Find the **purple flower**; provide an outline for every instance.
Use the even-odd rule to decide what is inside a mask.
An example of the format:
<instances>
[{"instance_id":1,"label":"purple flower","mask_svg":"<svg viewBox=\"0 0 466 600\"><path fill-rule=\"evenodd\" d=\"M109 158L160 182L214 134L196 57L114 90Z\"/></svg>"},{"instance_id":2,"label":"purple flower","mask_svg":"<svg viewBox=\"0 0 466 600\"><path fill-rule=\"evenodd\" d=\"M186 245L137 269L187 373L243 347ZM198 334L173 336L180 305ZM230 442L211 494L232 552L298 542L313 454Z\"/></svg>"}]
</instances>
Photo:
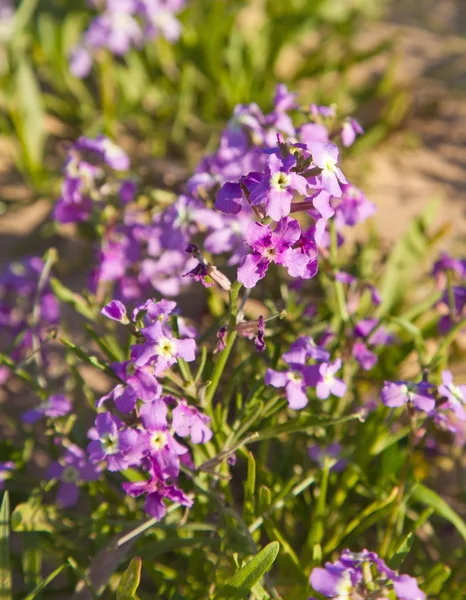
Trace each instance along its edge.
<instances>
[{"instance_id":1,"label":"purple flower","mask_svg":"<svg viewBox=\"0 0 466 600\"><path fill-rule=\"evenodd\" d=\"M144 506L144 510L151 516L160 521L166 514L166 506L163 499L189 507L193 505L193 501L174 485L170 485L165 483L158 472L156 465L152 464L150 471L150 479L146 481L140 481L132 483L123 483L122 486L126 493L131 496L136 497L147 494Z\"/></svg>"},{"instance_id":2,"label":"purple flower","mask_svg":"<svg viewBox=\"0 0 466 600\"><path fill-rule=\"evenodd\" d=\"M283 372L276 371L272 369L267 370L265 376L265 384L278 388L285 388L286 398L290 407L295 410L299 410L305 407L308 403L307 388L316 385L316 371L314 367L296 364L291 366L290 370Z\"/></svg>"},{"instance_id":3,"label":"purple flower","mask_svg":"<svg viewBox=\"0 0 466 600\"><path fill-rule=\"evenodd\" d=\"M411 404L417 409L428 413L434 410L435 406L435 401L430 392L431 388L430 384L423 382L417 384L404 381L399 381L395 382L385 382L381 394L382 401L386 406L394 408L400 407L407 403Z\"/></svg>"},{"instance_id":4,"label":"purple flower","mask_svg":"<svg viewBox=\"0 0 466 600\"><path fill-rule=\"evenodd\" d=\"M364 131L360 124L353 118L347 118L344 123L342 127L341 134L343 144L346 148L352 145L356 139L356 136L364 133Z\"/></svg>"},{"instance_id":5,"label":"purple flower","mask_svg":"<svg viewBox=\"0 0 466 600\"><path fill-rule=\"evenodd\" d=\"M88 49L83 45L77 45L72 49L70 56L70 70L73 76L81 79L86 77L90 74L92 67L93 59L92 61L92 56Z\"/></svg>"},{"instance_id":6,"label":"purple flower","mask_svg":"<svg viewBox=\"0 0 466 600\"><path fill-rule=\"evenodd\" d=\"M270 264L273 263L285 266L291 276L301 276L308 263L308 257L297 250L291 249L300 237L301 232L299 224L296 220L286 217L278 222L274 231L267 225L263 225L256 222L250 224L246 233L246 243L255 251L243 259L238 270L238 280L247 288L253 288L258 281L264 277Z\"/></svg>"},{"instance_id":7,"label":"purple flower","mask_svg":"<svg viewBox=\"0 0 466 600\"><path fill-rule=\"evenodd\" d=\"M369 370L373 368L377 363L378 359L376 354L371 351L363 342L355 342L352 349L352 355L358 362L364 370Z\"/></svg>"},{"instance_id":8,"label":"purple flower","mask_svg":"<svg viewBox=\"0 0 466 600\"><path fill-rule=\"evenodd\" d=\"M324 596L336 600L371 597L384 599L388 596L392 597L393 591L397 600L425 600L426 596L419 588L415 578L405 575L399 575L385 564L383 560L378 557L376 553L364 550L358 554L345 549L338 560L334 563L326 563L324 568L314 568L310 577L310 583L315 590ZM371 576L368 583L365 575L364 564L368 567L369 572L376 571L376 575Z\"/></svg>"},{"instance_id":9,"label":"purple flower","mask_svg":"<svg viewBox=\"0 0 466 600\"><path fill-rule=\"evenodd\" d=\"M346 392L346 385L342 380L335 377L335 373L340 369L342 364L340 358L331 363L323 363L318 367L319 373L319 379L316 384L316 391L318 399L327 399L331 394L342 398Z\"/></svg>"},{"instance_id":10,"label":"purple flower","mask_svg":"<svg viewBox=\"0 0 466 600\"><path fill-rule=\"evenodd\" d=\"M138 463L142 456L139 446L140 433L133 429L129 428L124 428L122 422L108 412L104 412L97 415L95 423L98 438L90 442L87 449L91 463L96 463L106 460L108 471L118 471L126 469L130 466Z\"/></svg>"},{"instance_id":11,"label":"purple flower","mask_svg":"<svg viewBox=\"0 0 466 600\"><path fill-rule=\"evenodd\" d=\"M145 456L150 456L152 461L157 467L159 473L164 479L177 477L179 472L180 456L187 454L187 448L176 441L169 431L167 417L167 406L163 398L141 406L140 415L143 427L142 434L138 441L138 449L141 454Z\"/></svg>"},{"instance_id":12,"label":"purple flower","mask_svg":"<svg viewBox=\"0 0 466 600\"><path fill-rule=\"evenodd\" d=\"M302 195L306 195L308 184L307 180L303 176L298 174L291 170L296 164L296 159L292 154L286 159L279 158L276 154L271 154L267 161L266 171L261 180L253 189L250 194L250 201L252 205L265 205L266 211L266 215L277 221L289 215L291 206L291 202L295 191Z\"/></svg>"},{"instance_id":13,"label":"purple flower","mask_svg":"<svg viewBox=\"0 0 466 600\"><path fill-rule=\"evenodd\" d=\"M341 472L346 466L346 460L340 458L342 451L342 446L336 442L325 447L320 446L316 444L308 448L308 454L310 458L322 468L324 464L324 459L328 457L328 458L332 459L332 466L330 470L334 472Z\"/></svg>"},{"instance_id":14,"label":"purple flower","mask_svg":"<svg viewBox=\"0 0 466 600\"><path fill-rule=\"evenodd\" d=\"M283 354L283 359L289 364L295 363L298 364L305 364L309 358L319 361L329 361L330 355L328 351L315 343L311 337L307 336L301 336L292 343L288 351Z\"/></svg>"},{"instance_id":15,"label":"purple flower","mask_svg":"<svg viewBox=\"0 0 466 600\"><path fill-rule=\"evenodd\" d=\"M448 272L457 274L462 281L466 278L466 259L457 259L452 257L446 252L442 252L440 258L435 263L431 274L435 277L437 285L440 287L445 287L447 283L447 274Z\"/></svg>"},{"instance_id":16,"label":"purple flower","mask_svg":"<svg viewBox=\"0 0 466 600\"><path fill-rule=\"evenodd\" d=\"M119 300L113 300L102 308L101 313L108 318L119 322L123 324L128 324L129 320L126 313L126 308Z\"/></svg>"},{"instance_id":17,"label":"purple flower","mask_svg":"<svg viewBox=\"0 0 466 600\"><path fill-rule=\"evenodd\" d=\"M192 443L198 444L208 442L212 436L212 432L209 426L210 418L200 412L194 407L190 406L185 402L179 401L177 407L172 412L172 426L175 433L181 437L185 437L190 436Z\"/></svg>"},{"instance_id":18,"label":"purple flower","mask_svg":"<svg viewBox=\"0 0 466 600\"><path fill-rule=\"evenodd\" d=\"M38 407L34 409L26 411L22 416L22 420L26 423L33 424L43 417L55 418L66 415L71 411L72 405L70 400L65 396L61 394L51 396Z\"/></svg>"},{"instance_id":19,"label":"purple flower","mask_svg":"<svg viewBox=\"0 0 466 600\"><path fill-rule=\"evenodd\" d=\"M232 214L236 214L240 212L242 208L242 203L243 195L241 185L240 183L226 182L221 188L217 194L215 204L215 208L223 213Z\"/></svg>"},{"instance_id":20,"label":"purple flower","mask_svg":"<svg viewBox=\"0 0 466 600\"><path fill-rule=\"evenodd\" d=\"M322 172L319 176L323 189L331 195L335 197L339 197L343 194L340 183L344 184L348 183L342 172L337 166L339 156L339 152L336 145L329 143L311 142L308 147L311 153L313 161L318 167L322 169Z\"/></svg>"},{"instance_id":21,"label":"purple flower","mask_svg":"<svg viewBox=\"0 0 466 600\"><path fill-rule=\"evenodd\" d=\"M442 371L442 383L438 389L439 394L447 398L447 405L456 415L456 416L462 420L466 420L466 413L465 409L466 403L466 385L455 385L453 381L453 377L450 371Z\"/></svg>"},{"instance_id":22,"label":"purple flower","mask_svg":"<svg viewBox=\"0 0 466 600\"><path fill-rule=\"evenodd\" d=\"M132 346L133 359L136 366L143 366L153 359L155 366L155 371L156 375L160 374L176 362L177 358L182 358L188 362L195 360L196 342L192 339L176 339L168 328L163 326L161 322L158 321L153 324L140 330L148 341L138 346Z\"/></svg>"},{"instance_id":23,"label":"purple flower","mask_svg":"<svg viewBox=\"0 0 466 600\"><path fill-rule=\"evenodd\" d=\"M5 482L11 477L12 472L16 466L13 461L0 461L0 490L3 490L5 486Z\"/></svg>"},{"instance_id":24,"label":"purple flower","mask_svg":"<svg viewBox=\"0 0 466 600\"><path fill-rule=\"evenodd\" d=\"M74 444L70 444L66 449L64 456L58 461L51 463L47 473L48 479L57 479L60 481L57 495L57 501L60 506L64 508L68 508L76 505L79 495L79 484L89 481L95 481L99 479L100 475L100 469L89 463L83 450Z\"/></svg>"},{"instance_id":25,"label":"purple flower","mask_svg":"<svg viewBox=\"0 0 466 600\"><path fill-rule=\"evenodd\" d=\"M362 191L350 184L343 184L341 187L342 191L342 195L338 202L334 202L335 214L335 221L338 227L344 226L348 226L352 227L361 222L374 215L376 208L375 204L369 201Z\"/></svg>"}]
</instances>

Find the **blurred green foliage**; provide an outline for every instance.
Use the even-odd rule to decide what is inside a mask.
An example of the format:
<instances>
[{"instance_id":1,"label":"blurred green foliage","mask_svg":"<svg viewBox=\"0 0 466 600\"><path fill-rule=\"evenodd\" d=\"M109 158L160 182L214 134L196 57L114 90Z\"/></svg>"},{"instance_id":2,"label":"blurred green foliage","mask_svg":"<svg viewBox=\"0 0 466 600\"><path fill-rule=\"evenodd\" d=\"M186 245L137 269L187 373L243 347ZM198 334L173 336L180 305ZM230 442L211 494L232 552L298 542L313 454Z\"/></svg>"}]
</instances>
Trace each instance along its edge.
<instances>
[{"instance_id":1,"label":"blurred green foliage","mask_svg":"<svg viewBox=\"0 0 466 600\"><path fill-rule=\"evenodd\" d=\"M257 102L264 109L269 108L276 82L283 82L299 91L306 102L337 103L345 114L387 92L378 84L351 80L351 69L388 50L389 44L376 42L360 48L360 37L370 20L380 15L385 3L377 0L200 0L191 0L181 16L183 31L180 41L172 46L162 38L146 45L142 51L130 51L122 60L103 52L97 59L92 76L81 82L69 72L69 55L94 13L81 1L71 3L58 0L23 0L17 11L13 27L0 43L0 132L14 139L16 165L36 183L46 179L47 163L43 157L54 153L56 144L46 144L49 137L71 139L82 133L93 135L103 131L114 136L123 126L137 139L144 137L149 153L187 156L191 141L207 144L211 133L221 128L237 103Z\"/></svg>"}]
</instances>

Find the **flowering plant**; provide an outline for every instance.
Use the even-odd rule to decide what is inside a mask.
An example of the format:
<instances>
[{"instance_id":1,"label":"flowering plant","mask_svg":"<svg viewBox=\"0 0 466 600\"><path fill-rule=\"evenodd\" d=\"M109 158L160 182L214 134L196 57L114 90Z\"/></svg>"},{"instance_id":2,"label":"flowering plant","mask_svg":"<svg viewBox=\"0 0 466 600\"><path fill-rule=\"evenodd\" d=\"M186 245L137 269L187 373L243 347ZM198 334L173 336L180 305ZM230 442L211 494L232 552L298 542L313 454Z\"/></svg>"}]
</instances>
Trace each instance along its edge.
<instances>
[{"instance_id":1,"label":"flowering plant","mask_svg":"<svg viewBox=\"0 0 466 600\"><path fill-rule=\"evenodd\" d=\"M253 104L237 106L214 151L203 158L178 194L166 194L162 203L132 174L130 156L106 136L81 137L68 148L61 190L53 215L58 231L71 230L72 239L91 256L86 285L73 291L60 276L64 265L55 251L11 265L0 280L1 378L8 395L20 389L19 415L8 406L1 483L6 490L2 510L7 521L12 498L12 526L28 550L18 568L23 577L17 593L35 594L53 581L66 597L131 597L190 598L255 598L318 597L338 600L462 598L465 588L463 563L466 523L443 496L437 472L444 458L453 459L464 444L466 391L455 372L465 326L465 262L442 254L430 273L425 266L434 253L435 234L424 233L416 247L410 231L391 254L381 251L375 234L364 244L348 240L349 229L367 221L376 207L346 176L343 151L364 131L354 119L342 118L335 107L299 105L297 95L279 84L270 113ZM130 12L149 3L114 2L97 24L105 30L118 10L125 14L124 45L137 42L142 26ZM414 247L423 249L401 274L397 255ZM398 285L401 275L418 283L415 293ZM42 580L41 558L57 570ZM86 35L87 45L97 37L93 24ZM112 35L101 35L107 45L115 43ZM32 555L40 562L34 571L29 562Z\"/></svg>"}]
</instances>

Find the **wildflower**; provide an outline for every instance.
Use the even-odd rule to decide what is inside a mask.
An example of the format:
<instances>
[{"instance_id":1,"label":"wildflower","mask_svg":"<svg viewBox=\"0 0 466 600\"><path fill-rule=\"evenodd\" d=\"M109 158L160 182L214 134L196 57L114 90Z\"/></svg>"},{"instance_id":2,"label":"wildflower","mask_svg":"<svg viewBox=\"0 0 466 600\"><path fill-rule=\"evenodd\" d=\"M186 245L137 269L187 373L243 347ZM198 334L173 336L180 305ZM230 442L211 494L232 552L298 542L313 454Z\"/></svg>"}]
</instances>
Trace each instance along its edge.
<instances>
[{"instance_id":1,"label":"wildflower","mask_svg":"<svg viewBox=\"0 0 466 600\"><path fill-rule=\"evenodd\" d=\"M141 455L138 443L140 434L136 430L124 427L122 422L108 412L104 412L97 415L95 423L97 438L91 441L87 449L91 463L96 463L106 460L108 471L118 471L123 470L140 461Z\"/></svg>"},{"instance_id":2,"label":"wildflower","mask_svg":"<svg viewBox=\"0 0 466 600\"><path fill-rule=\"evenodd\" d=\"M143 456L150 456L153 464L157 465L158 472L162 475L164 479L177 477L179 472L180 456L187 453L186 447L176 441L169 431L167 417L168 409L164 399L159 399L141 406L140 413L143 428L141 430L142 433L138 441L138 448Z\"/></svg>"},{"instance_id":3,"label":"wildflower","mask_svg":"<svg viewBox=\"0 0 466 600\"><path fill-rule=\"evenodd\" d=\"M45 417L55 418L66 415L71 411L72 405L70 400L65 395L60 394L50 396L47 400L40 404L37 408L26 411L21 417L23 422L31 424L37 422L40 418Z\"/></svg>"},{"instance_id":4,"label":"wildflower","mask_svg":"<svg viewBox=\"0 0 466 600\"><path fill-rule=\"evenodd\" d=\"M57 494L57 501L60 506L64 508L68 508L76 505L79 495L79 485L85 482L98 480L100 476L100 472L99 468L89 463L83 450L72 443L66 448L65 453L60 460L51 463L46 476L50 479L57 479L60 481Z\"/></svg>"},{"instance_id":5,"label":"wildflower","mask_svg":"<svg viewBox=\"0 0 466 600\"><path fill-rule=\"evenodd\" d=\"M305 364L308 359L311 358L318 361L328 361L330 357L329 352L322 347L316 344L310 336L301 336L292 343L288 351L283 354L283 359L289 364L295 363L298 364Z\"/></svg>"},{"instance_id":6,"label":"wildflower","mask_svg":"<svg viewBox=\"0 0 466 600\"><path fill-rule=\"evenodd\" d=\"M342 451L342 447L339 443L334 443L323 447L316 444L313 445L308 448L308 456L322 468L324 463L325 458L331 459L332 465L330 470L334 472L341 472L346 466L346 460L340 458Z\"/></svg>"},{"instance_id":7,"label":"wildflower","mask_svg":"<svg viewBox=\"0 0 466 600\"><path fill-rule=\"evenodd\" d=\"M338 202L334 202L335 212L335 222L338 227L344 226L348 226L352 227L372 216L376 212L376 208L375 204L369 201L362 191L351 184L341 184L342 195Z\"/></svg>"},{"instance_id":8,"label":"wildflower","mask_svg":"<svg viewBox=\"0 0 466 600\"><path fill-rule=\"evenodd\" d=\"M346 392L346 385L342 380L335 377L335 373L341 368L342 364L340 358L331 363L323 363L318 366L319 378L316 384L316 391L318 399L327 399L331 394L342 398Z\"/></svg>"},{"instance_id":9,"label":"wildflower","mask_svg":"<svg viewBox=\"0 0 466 600\"><path fill-rule=\"evenodd\" d=\"M276 371L272 369L267 370L265 376L265 384L278 388L285 388L286 398L290 407L295 410L303 409L308 403L307 390L308 387L315 386L316 382L316 372L314 367L296 364L292 364L287 372L282 372Z\"/></svg>"},{"instance_id":10,"label":"wildflower","mask_svg":"<svg viewBox=\"0 0 466 600\"><path fill-rule=\"evenodd\" d=\"M134 497L138 497L145 494L147 495L144 505L144 510L151 516L160 521L166 514L166 507L164 499L189 507L193 505L193 501L174 485L166 483L157 468L156 464L150 461L150 480L140 481L132 483L123 483L122 487L127 494Z\"/></svg>"},{"instance_id":11,"label":"wildflower","mask_svg":"<svg viewBox=\"0 0 466 600\"><path fill-rule=\"evenodd\" d=\"M355 141L358 134L360 135L364 133L364 131L360 124L353 118L347 118L344 122L342 127L341 134L342 141L344 146L347 147L351 146Z\"/></svg>"},{"instance_id":12,"label":"wildflower","mask_svg":"<svg viewBox=\"0 0 466 600\"><path fill-rule=\"evenodd\" d=\"M419 410L429 413L435 408L435 400L430 392L431 388L430 384L423 382L417 384L404 381L399 381L395 382L385 382L381 394L382 401L386 406L394 408L402 406L407 403Z\"/></svg>"},{"instance_id":13,"label":"wildflower","mask_svg":"<svg viewBox=\"0 0 466 600\"><path fill-rule=\"evenodd\" d=\"M307 266L308 258L298 250L293 250L292 246L300 239L301 230L296 220L286 217L278 222L274 231L267 225L262 225L256 222L250 224L246 233L246 242L253 250L253 254L249 254L243 259L238 269L238 280L247 288L253 288L258 281L264 277L270 264L273 263L286 266L291 276L299 276Z\"/></svg>"},{"instance_id":14,"label":"wildflower","mask_svg":"<svg viewBox=\"0 0 466 600\"><path fill-rule=\"evenodd\" d=\"M378 557L376 553L364 550L358 554L345 549L338 560L333 563L326 563L324 568L314 568L310 577L310 582L314 590L326 597L336 600L342 600L348 598L364 598L369 597L380 598L393 597L397 600L425 600L426 596L419 588L416 579L407 575L399 575L387 566L383 560ZM365 566L376 571L376 576L368 578L364 569Z\"/></svg>"},{"instance_id":15,"label":"wildflower","mask_svg":"<svg viewBox=\"0 0 466 600\"><path fill-rule=\"evenodd\" d=\"M378 359L376 354L369 349L364 343L359 341L354 343L352 349L352 354L353 356L364 370L369 370L373 368L377 363Z\"/></svg>"},{"instance_id":16,"label":"wildflower","mask_svg":"<svg viewBox=\"0 0 466 600\"><path fill-rule=\"evenodd\" d=\"M253 206L258 205L265 205L265 211L266 215L277 221L290 214L291 202L295 191L302 195L306 195L308 184L307 180L302 176L291 170L296 165L296 158L291 154L285 159L279 157L275 154L271 154L268 159L265 173L262 177L259 183L255 186L250 194L250 201Z\"/></svg>"},{"instance_id":17,"label":"wildflower","mask_svg":"<svg viewBox=\"0 0 466 600\"><path fill-rule=\"evenodd\" d=\"M348 183L342 172L337 165L339 156L339 152L336 145L329 143L312 142L308 147L312 155L313 161L322 171L318 178L321 181L322 187L326 192L335 197L340 197L342 194L342 189L340 184L344 184Z\"/></svg>"},{"instance_id":18,"label":"wildflower","mask_svg":"<svg viewBox=\"0 0 466 600\"><path fill-rule=\"evenodd\" d=\"M0 491L4 489L5 483L11 476L16 466L13 461L0 461Z\"/></svg>"},{"instance_id":19,"label":"wildflower","mask_svg":"<svg viewBox=\"0 0 466 600\"><path fill-rule=\"evenodd\" d=\"M172 429L181 437L185 437L190 436L192 443L206 443L212 438L212 432L209 427L210 418L199 412L195 407L189 406L185 401L178 401L177 407L172 410Z\"/></svg>"},{"instance_id":20,"label":"wildflower","mask_svg":"<svg viewBox=\"0 0 466 600\"><path fill-rule=\"evenodd\" d=\"M189 338L181 339L175 338L169 329L158 321L153 324L142 329L141 332L148 341L138 346L132 346L133 359L136 366L143 366L154 359L155 369L155 375L159 374L168 368L176 362L177 358L182 358L188 362L193 361L195 357L196 345L195 341Z\"/></svg>"},{"instance_id":21,"label":"wildflower","mask_svg":"<svg viewBox=\"0 0 466 600\"><path fill-rule=\"evenodd\" d=\"M453 381L453 377L450 371L442 371L442 384L438 387L438 392L447 399L447 405L456 415L456 416L462 420L466 420L466 385L455 385Z\"/></svg>"},{"instance_id":22,"label":"wildflower","mask_svg":"<svg viewBox=\"0 0 466 600\"><path fill-rule=\"evenodd\" d=\"M119 322L123 324L128 324L129 320L126 313L126 308L119 300L113 300L102 308L101 313L108 318Z\"/></svg>"}]
</instances>

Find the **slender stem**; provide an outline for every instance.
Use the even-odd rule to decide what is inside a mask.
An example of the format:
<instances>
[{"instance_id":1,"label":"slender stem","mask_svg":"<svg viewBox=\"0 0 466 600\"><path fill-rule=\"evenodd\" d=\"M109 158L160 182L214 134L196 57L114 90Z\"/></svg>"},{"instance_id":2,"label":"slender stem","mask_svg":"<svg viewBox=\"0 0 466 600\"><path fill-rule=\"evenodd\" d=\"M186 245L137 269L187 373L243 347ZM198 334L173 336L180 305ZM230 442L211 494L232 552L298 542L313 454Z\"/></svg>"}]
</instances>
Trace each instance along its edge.
<instances>
[{"instance_id":1,"label":"slender stem","mask_svg":"<svg viewBox=\"0 0 466 600\"><path fill-rule=\"evenodd\" d=\"M104 120L105 129L108 136L112 136L114 132L115 115L116 95L113 58L110 52L103 50L100 56L99 65L99 75L100 91Z\"/></svg>"},{"instance_id":2,"label":"slender stem","mask_svg":"<svg viewBox=\"0 0 466 600\"><path fill-rule=\"evenodd\" d=\"M338 247L337 234L334 220L330 219L330 260L334 273L334 279L333 283L337 305L338 314L341 322L344 323L348 322L350 317L347 310L344 290L342 282L337 280L335 276L336 272L338 269L338 259L337 255L338 251Z\"/></svg>"},{"instance_id":3,"label":"slender stem","mask_svg":"<svg viewBox=\"0 0 466 600\"><path fill-rule=\"evenodd\" d=\"M397 495L391 512L380 550L380 555L382 558L386 556L391 544L395 530L397 519L403 499L408 474L411 463L415 445L415 426L413 417L411 415L411 431L407 453L404 463Z\"/></svg>"},{"instance_id":4,"label":"slender stem","mask_svg":"<svg viewBox=\"0 0 466 600\"><path fill-rule=\"evenodd\" d=\"M325 457L322 472L320 490L313 521L310 534L308 540L308 546L313 547L316 543L318 544L321 542L324 534L324 519L327 500L327 495L330 470L330 461L329 457Z\"/></svg>"},{"instance_id":5,"label":"slender stem","mask_svg":"<svg viewBox=\"0 0 466 600\"><path fill-rule=\"evenodd\" d=\"M225 367L237 336L236 326L237 310L237 301L239 292L241 288L241 284L237 281L233 284L229 294L229 319L227 339L226 345L223 351L219 355L217 361L214 366L211 378L211 383L206 392L206 402L210 407Z\"/></svg>"},{"instance_id":6,"label":"slender stem","mask_svg":"<svg viewBox=\"0 0 466 600\"><path fill-rule=\"evenodd\" d=\"M452 274L451 270L447 270L447 281L448 299L450 314L451 323L455 323L457 317L456 310L456 306Z\"/></svg>"},{"instance_id":7,"label":"slender stem","mask_svg":"<svg viewBox=\"0 0 466 600\"><path fill-rule=\"evenodd\" d=\"M44 266L40 276L35 295L32 313L31 329L32 339L32 354L36 363L38 372L37 376L37 380L41 388L44 389L48 386L46 380L42 373L43 367L43 361L41 351L41 346L38 332L41 306L41 296L48 281L50 274L52 268L57 259L57 252L55 248L50 248L46 254L44 262Z\"/></svg>"}]
</instances>

